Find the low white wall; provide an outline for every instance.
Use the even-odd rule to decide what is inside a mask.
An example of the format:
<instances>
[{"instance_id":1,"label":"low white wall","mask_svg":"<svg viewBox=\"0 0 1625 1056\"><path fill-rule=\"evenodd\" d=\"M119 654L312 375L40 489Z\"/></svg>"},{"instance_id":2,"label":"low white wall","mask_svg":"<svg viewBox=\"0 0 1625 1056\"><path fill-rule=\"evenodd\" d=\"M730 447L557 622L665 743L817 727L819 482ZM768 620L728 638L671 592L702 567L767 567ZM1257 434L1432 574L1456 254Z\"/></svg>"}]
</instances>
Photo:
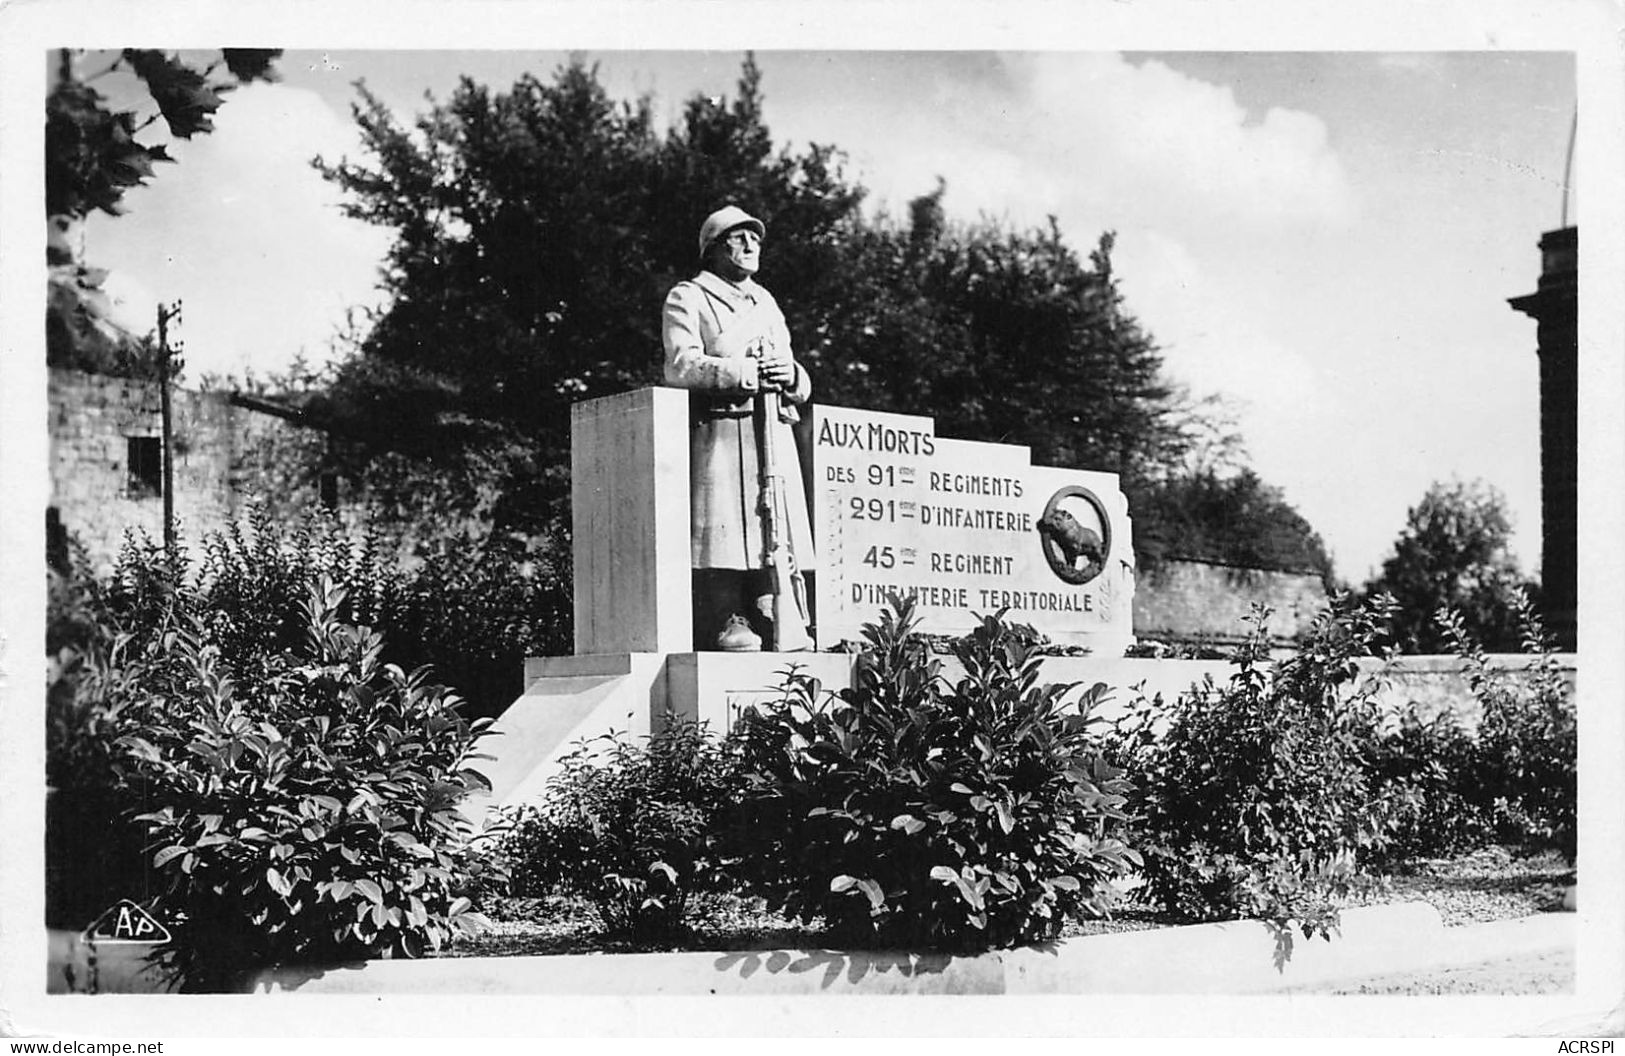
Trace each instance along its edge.
<instances>
[{"instance_id":1,"label":"low white wall","mask_svg":"<svg viewBox=\"0 0 1625 1056\"><path fill-rule=\"evenodd\" d=\"M667 657L667 704L675 713L705 721L714 732L729 729L743 707L778 699L785 673L794 667L819 680L825 692L849 687L855 654L689 653ZM1042 678L1055 683L1105 684L1112 690L1095 714L1107 719L1120 715L1139 696L1171 700L1209 677L1222 686L1236 668L1224 660L1183 660L1087 656L1045 658ZM1477 727L1479 708L1469 688L1461 659L1448 656L1407 656L1385 664L1375 658L1359 662L1365 678L1382 678L1378 701L1395 713L1413 702L1427 716L1453 707L1469 730ZM1528 668L1533 658L1520 655L1490 656L1492 670L1512 676ZM1557 663L1572 687L1577 670L1573 654L1558 655ZM960 674L956 661L943 656L943 674L951 680Z\"/></svg>"},{"instance_id":2,"label":"low white wall","mask_svg":"<svg viewBox=\"0 0 1625 1056\"><path fill-rule=\"evenodd\" d=\"M635 653L539 659L527 662L526 692L500 717L484 750L495 757L483 768L494 784L491 798L480 797L468 808L476 817L491 805L534 801L558 766L559 758L581 740L619 729L635 739L648 734L667 712L699 720L718 736L731 728L744 708L780 699L786 674L796 668L819 681L821 694L849 687L856 655L841 653ZM1047 657L1041 675L1047 682L1079 684L1078 693L1099 682L1111 689L1093 713L1106 721L1122 715L1139 698L1172 700L1209 676L1222 685L1235 669L1228 661L1090 657ZM1383 678L1379 700L1394 713L1414 702L1428 716L1453 707L1468 730L1476 729L1479 709L1463 676L1461 661L1451 657L1404 657L1386 666L1374 659L1360 664L1367 676ZM1528 656L1493 657L1496 670L1515 673L1530 664ZM954 660L943 657L943 674L951 680L961 674ZM1572 655L1558 661L1572 683L1576 669Z\"/></svg>"},{"instance_id":3,"label":"low white wall","mask_svg":"<svg viewBox=\"0 0 1625 1056\"><path fill-rule=\"evenodd\" d=\"M1280 934L1262 921L1240 921L1104 934L972 956L906 952L776 948L711 952L380 960L324 969L281 969L264 972L250 985L253 992L368 995L382 994L727 996L1040 995L1166 994L1244 995L1313 987L1364 976L1472 963L1486 959L1574 949L1575 918L1565 913L1446 930L1435 908L1420 902L1346 909L1335 937L1307 940L1295 931L1284 960L1278 958Z\"/></svg>"}]
</instances>

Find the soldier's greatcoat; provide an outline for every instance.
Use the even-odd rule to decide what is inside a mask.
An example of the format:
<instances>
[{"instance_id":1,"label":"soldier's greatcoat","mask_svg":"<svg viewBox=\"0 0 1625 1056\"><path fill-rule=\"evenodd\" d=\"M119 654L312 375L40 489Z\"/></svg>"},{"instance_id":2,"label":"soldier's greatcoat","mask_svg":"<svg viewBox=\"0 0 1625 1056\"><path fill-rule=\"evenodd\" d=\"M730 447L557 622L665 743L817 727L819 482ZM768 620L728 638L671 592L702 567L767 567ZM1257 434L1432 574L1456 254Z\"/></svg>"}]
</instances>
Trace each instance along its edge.
<instances>
[{"instance_id":1,"label":"soldier's greatcoat","mask_svg":"<svg viewBox=\"0 0 1625 1056\"><path fill-rule=\"evenodd\" d=\"M691 390L691 551L693 567L744 570L764 567L758 450L751 408L758 391L756 366L750 356L761 347L790 351L790 339L781 310L768 292L749 278L736 285L707 270L674 286L662 310L666 383ZM796 406L811 398L811 380L798 363L794 388L782 394L780 419L773 423L777 465L784 479L789 519L789 542L798 570L815 567L809 519L791 424L799 418Z\"/></svg>"}]
</instances>

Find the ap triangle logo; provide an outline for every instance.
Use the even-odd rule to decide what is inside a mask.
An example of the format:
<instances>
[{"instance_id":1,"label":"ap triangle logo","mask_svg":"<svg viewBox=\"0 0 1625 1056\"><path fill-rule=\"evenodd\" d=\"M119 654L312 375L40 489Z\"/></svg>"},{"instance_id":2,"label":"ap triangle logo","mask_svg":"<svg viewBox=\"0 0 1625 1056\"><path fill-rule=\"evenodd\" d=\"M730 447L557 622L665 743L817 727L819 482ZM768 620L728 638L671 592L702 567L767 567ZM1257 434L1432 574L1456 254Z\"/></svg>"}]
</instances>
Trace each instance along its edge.
<instances>
[{"instance_id":1,"label":"ap triangle logo","mask_svg":"<svg viewBox=\"0 0 1625 1056\"><path fill-rule=\"evenodd\" d=\"M172 938L166 928L146 910L128 899L122 899L102 913L83 933L83 938L88 942L115 942L161 944L169 942Z\"/></svg>"}]
</instances>

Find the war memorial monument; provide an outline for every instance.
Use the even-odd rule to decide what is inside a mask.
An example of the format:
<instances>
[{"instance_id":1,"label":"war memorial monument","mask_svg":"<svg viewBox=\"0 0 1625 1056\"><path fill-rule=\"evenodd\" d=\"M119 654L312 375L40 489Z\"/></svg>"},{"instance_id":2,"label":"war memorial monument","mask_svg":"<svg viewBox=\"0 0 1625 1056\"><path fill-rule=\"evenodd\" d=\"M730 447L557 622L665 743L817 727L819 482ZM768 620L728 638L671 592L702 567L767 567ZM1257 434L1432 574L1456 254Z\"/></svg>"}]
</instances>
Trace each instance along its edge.
<instances>
[{"instance_id":1,"label":"war memorial monument","mask_svg":"<svg viewBox=\"0 0 1625 1056\"><path fill-rule=\"evenodd\" d=\"M960 636L994 612L1031 627L1073 655L1051 659L1046 676L1058 681L1184 688L1193 672L1122 657L1132 638L1135 571L1131 518L1116 473L1033 465L1027 446L939 437L932 417L820 405L810 399L813 382L791 354L783 317L771 296L753 281L766 225L732 205L707 217L699 234L700 273L674 288L663 309L667 385L577 403L572 410L574 655L528 659L523 694L500 716L486 771L492 782L492 805L536 799L562 756L587 739L615 730L646 736L668 714L698 720L718 735L731 727L742 706L773 698L785 672L798 666L833 691L850 683L855 643L894 597L914 599L920 633Z\"/></svg>"},{"instance_id":2,"label":"war memorial monument","mask_svg":"<svg viewBox=\"0 0 1625 1056\"><path fill-rule=\"evenodd\" d=\"M702 720L720 734L743 705L771 697L783 671L799 664L833 690L847 684L855 654L840 647L860 639L862 624L878 619L890 592L915 597L922 633L960 635L997 610L1085 656L1062 658L1072 670L1089 661L1090 679L1129 684L1107 675L1131 664L1137 680L1150 674L1155 662L1121 659L1132 638L1134 567L1130 517L1115 474L1033 466L1026 447L938 437L931 418L814 405L801 432L811 440L802 450L818 565L813 581L814 650L733 652L694 650L690 531L689 447L672 439L688 432L689 393L658 386L577 404L572 415L575 654L527 660L524 693L499 719L487 769L497 803L524 801L539 793L557 758L579 740L615 729L646 735L666 712Z\"/></svg>"}]
</instances>

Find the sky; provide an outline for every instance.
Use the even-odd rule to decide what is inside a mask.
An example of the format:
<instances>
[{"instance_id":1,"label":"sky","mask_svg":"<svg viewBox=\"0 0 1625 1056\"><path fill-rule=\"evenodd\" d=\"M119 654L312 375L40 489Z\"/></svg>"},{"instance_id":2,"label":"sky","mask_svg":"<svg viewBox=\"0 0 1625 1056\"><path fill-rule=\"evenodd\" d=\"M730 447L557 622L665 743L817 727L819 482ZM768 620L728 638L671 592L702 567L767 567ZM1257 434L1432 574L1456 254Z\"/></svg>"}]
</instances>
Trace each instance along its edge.
<instances>
[{"instance_id":1,"label":"sky","mask_svg":"<svg viewBox=\"0 0 1625 1056\"><path fill-rule=\"evenodd\" d=\"M1540 563L1538 381L1534 323L1505 303L1536 288L1539 238L1564 218L1564 173L1576 95L1574 58L1567 52L1194 52L788 51L758 51L767 123L780 144L833 143L847 153L847 175L870 189L869 208L903 212L909 199L946 180L949 218L1040 226L1052 215L1080 255L1109 230L1125 304L1160 345L1169 377L1230 404L1253 467L1308 519L1331 549L1338 575L1358 586L1376 570L1431 482L1481 478L1505 494L1515 523L1514 550L1528 572ZM339 195L308 162L360 154L351 108L359 78L404 121L451 94L463 74L501 91L527 72L547 79L569 56L543 51L290 51L280 60L281 82L237 89L216 116L216 132L170 146L178 162L127 196L125 216L93 218L84 229L86 259L112 271L108 284L132 330L150 330L156 301L181 297L188 376L278 372L296 355L323 361L351 309L381 303L375 279L390 234L341 216ZM658 121L672 123L692 94L733 95L742 51L587 51L612 96L650 95ZM117 102L126 88L116 74L95 82ZM1578 223L1579 195L1570 191L1566 217ZM99 57L87 52L81 69L94 74ZM770 252L761 277L772 288Z\"/></svg>"}]
</instances>

